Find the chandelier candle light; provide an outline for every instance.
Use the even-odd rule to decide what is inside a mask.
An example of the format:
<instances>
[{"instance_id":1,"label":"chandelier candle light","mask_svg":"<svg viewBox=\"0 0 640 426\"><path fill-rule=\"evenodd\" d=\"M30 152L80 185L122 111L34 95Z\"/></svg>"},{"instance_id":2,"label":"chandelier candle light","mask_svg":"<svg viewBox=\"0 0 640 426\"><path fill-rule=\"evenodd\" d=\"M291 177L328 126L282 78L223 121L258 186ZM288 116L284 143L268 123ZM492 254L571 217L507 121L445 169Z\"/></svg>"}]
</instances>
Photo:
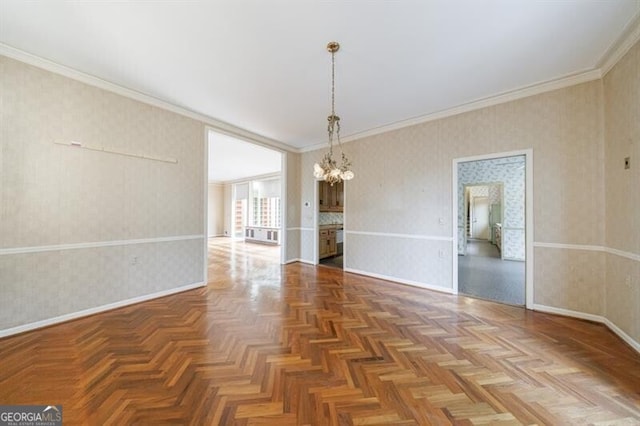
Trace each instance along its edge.
<instances>
[{"instance_id":1,"label":"chandelier candle light","mask_svg":"<svg viewBox=\"0 0 640 426\"><path fill-rule=\"evenodd\" d=\"M338 42L329 42L326 49L331 53L332 63L331 86L331 115L328 116L328 128L329 150L324 156L321 162L314 164L314 177L326 181L332 185L336 183L353 179L354 174L350 169L351 164L342 150L342 145L340 139L340 117L335 114L335 53L339 50L340 46ZM333 158L334 137L337 142L341 152L341 164L338 168L337 162Z\"/></svg>"}]
</instances>

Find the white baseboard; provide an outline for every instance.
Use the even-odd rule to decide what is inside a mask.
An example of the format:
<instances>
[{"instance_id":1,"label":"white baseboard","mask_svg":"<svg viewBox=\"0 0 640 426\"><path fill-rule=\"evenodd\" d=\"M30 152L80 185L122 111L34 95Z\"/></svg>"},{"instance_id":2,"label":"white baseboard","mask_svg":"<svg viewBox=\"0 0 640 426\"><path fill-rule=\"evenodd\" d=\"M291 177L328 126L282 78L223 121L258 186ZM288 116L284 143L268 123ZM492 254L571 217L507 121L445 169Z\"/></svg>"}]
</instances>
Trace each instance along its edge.
<instances>
[{"instance_id":1,"label":"white baseboard","mask_svg":"<svg viewBox=\"0 0 640 426\"><path fill-rule=\"evenodd\" d=\"M297 262L311 265L315 265L314 263L308 260L303 259L299 258L294 258L296 259L290 259L286 261L285 260L285 264L295 263Z\"/></svg>"},{"instance_id":2,"label":"white baseboard","mask_svg":"<svg viewBox=\"0 0 640 426\"><path fill-rule=\"evenodd\" d=\"M571 317L581 319L602 323L605 318L599 315L592 314L561 308L538 304L533 304L533 310L548 313Z\"/></svg>"},{"instance_id":3,"label":"white baseboard","mask_svg":"<svg viewBox=\"0 0 640 426\"><path fill-rule=\"evenodd\" d=\"M635 340L607 318L599 315L591 314L560 308L537 304L533 304L533 310L548 313L588 320L600 323L605 325L612 331L639 353L640 353L640 342L635 341Z\"/></svg>"},{"instance_id":4,"label":"white baseboard","mask_svg":"<svg viewBox=\"0 0 640 426\"><path fill-rule=\"evenodd\" d=\"M129 299L124 300L64 315L6 329L0 331L0 338L17 334L61 323L107 311L146 301L190 290L197 288L207 286L203 281L162 291Z\"/></svg>"},{"instance_id":5,"label":"white baseboard","mask_svg":"<svg viewBox=\"0 0 640 426\"><path fill-rule=\"evenodd\" d=\"M640 342L637 342L611 321L607 318L603 318L603 323L628 344L640 354Z\"/></svg>"},{"instance_id":6,"label":"white baseboard","mask_svg":"<svg viewBox=\"0 0 640 426\"><path fill-rule=\"evenodd\" d=\"M356 274L370 277L394 282L424 289L432 290L444 293L450 294L454 294L453 289L445 288L411 280L407 280L391 276L388 276L350 268L344 268L344 271Z\"/></svg>"}]
</instances>

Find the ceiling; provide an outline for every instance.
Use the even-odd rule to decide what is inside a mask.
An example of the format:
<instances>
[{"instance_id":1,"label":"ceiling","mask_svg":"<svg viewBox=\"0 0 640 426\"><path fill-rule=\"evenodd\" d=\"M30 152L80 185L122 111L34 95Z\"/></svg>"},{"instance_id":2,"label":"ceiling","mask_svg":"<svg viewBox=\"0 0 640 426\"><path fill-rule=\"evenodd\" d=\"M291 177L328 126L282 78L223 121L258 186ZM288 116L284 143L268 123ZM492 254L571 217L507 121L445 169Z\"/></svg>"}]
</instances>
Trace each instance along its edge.
<instances>
[{"instance_id":1,"label":"ceiling","mask_svg":"<svg viewBox=\"0 0 640 426\"><path fill-rule=\"evenodd\" d=\"M207 116L295 148L306 149L326 140L326 118L330 109L330 55L326 50L327 41L337 40L342 46L336 57L336 113L341 116L343 137L440 112L514 90L595 69L640 10L640 0L372 0L332 1L298 0L122 1L0 0L0 43Z\"/></svg>"},{"instance_id":2,"label":"ceiling","mask_svg":"<svg viewBox=\"0 0 640 426\"><path fill-rule=\"evenodd\" d=\"M210 131L209 136L209 147L208 178L209 182L226 182L275 173L279 173L281 169L282 154L277 151L243 141L233 137Z\"/></svg>"}]
</instances>

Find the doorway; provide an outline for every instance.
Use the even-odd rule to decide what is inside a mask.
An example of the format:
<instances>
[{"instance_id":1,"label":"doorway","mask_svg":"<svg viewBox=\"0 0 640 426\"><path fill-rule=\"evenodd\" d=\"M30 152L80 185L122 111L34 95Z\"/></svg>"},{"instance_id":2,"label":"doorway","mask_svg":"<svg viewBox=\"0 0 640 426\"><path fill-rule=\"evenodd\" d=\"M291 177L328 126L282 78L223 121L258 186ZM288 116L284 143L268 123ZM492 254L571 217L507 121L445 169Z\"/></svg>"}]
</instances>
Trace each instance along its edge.
<instances>
[{"instance_id":1,"label":"doorway","mask_svg":"<svg viewBox=\"0 0 640 426\"><path fill-rule=\"evenodd\" d=\"M344 232L345 190L345 182L340 182L332 185L324 181L318 181L316 185L316 216L317 254L318 264L334 268L344 269L344 259L345 243Z\"/></svg>"},{"instance_id":2,"label":"doorway","mask_svg":"<svg viewBox=\"0 0 640 426\"><path fill-rule=\"evenodd\" d=\"M521 151L458 159L454 160L454 211L458 226L454 228L454 241L458 255L454 257L454 292L508 304L531 307L533 303L532 274L532 196L531 192L532 172L532 150Z\"/></svg>"},{"instance_id":3,"label":"doorway","mask_svg":"<svg viewBox=\"0 0 640 426\"><path fill-rule=\"evenodd\" d=\"M231 259L245 257L272 261L276 265L283 263L286 242L284 237L283 224L286 188L284 175L286 156L284 152L218 132L207 128L207 146L208 154L206 158L207 181L205 221L207 232L207 264L211 265L216 255L225 256L231 255ZM212 272L210 266L207 272Z\"/></svg>"}]
</instances>

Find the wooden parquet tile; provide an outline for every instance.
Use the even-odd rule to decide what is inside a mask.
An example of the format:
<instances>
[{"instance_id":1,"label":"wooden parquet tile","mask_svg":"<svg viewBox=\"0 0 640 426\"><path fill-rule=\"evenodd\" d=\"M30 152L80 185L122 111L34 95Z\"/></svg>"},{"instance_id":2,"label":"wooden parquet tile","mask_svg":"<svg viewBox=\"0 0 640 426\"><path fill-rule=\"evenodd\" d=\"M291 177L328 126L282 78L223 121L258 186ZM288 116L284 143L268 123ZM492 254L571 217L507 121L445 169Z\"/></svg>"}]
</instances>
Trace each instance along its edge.
<instances>
[{"instance_id":1,"label":"wooden parquet tile","mask_svg":"<svg viewBox=\"0 0 640 426\"><path fill-rule=\"evenodd\" d=\"M534 425L640 425L640 356L602 325L523 310L519 308L422 290L331 269L300 264L279 266L277 253L271 247L229 243L211 242L209 260L210 282L207 287L0 340L0 404L62 404L66 425L188 424L201 425Z\"/></svg>"}]
</instances>

